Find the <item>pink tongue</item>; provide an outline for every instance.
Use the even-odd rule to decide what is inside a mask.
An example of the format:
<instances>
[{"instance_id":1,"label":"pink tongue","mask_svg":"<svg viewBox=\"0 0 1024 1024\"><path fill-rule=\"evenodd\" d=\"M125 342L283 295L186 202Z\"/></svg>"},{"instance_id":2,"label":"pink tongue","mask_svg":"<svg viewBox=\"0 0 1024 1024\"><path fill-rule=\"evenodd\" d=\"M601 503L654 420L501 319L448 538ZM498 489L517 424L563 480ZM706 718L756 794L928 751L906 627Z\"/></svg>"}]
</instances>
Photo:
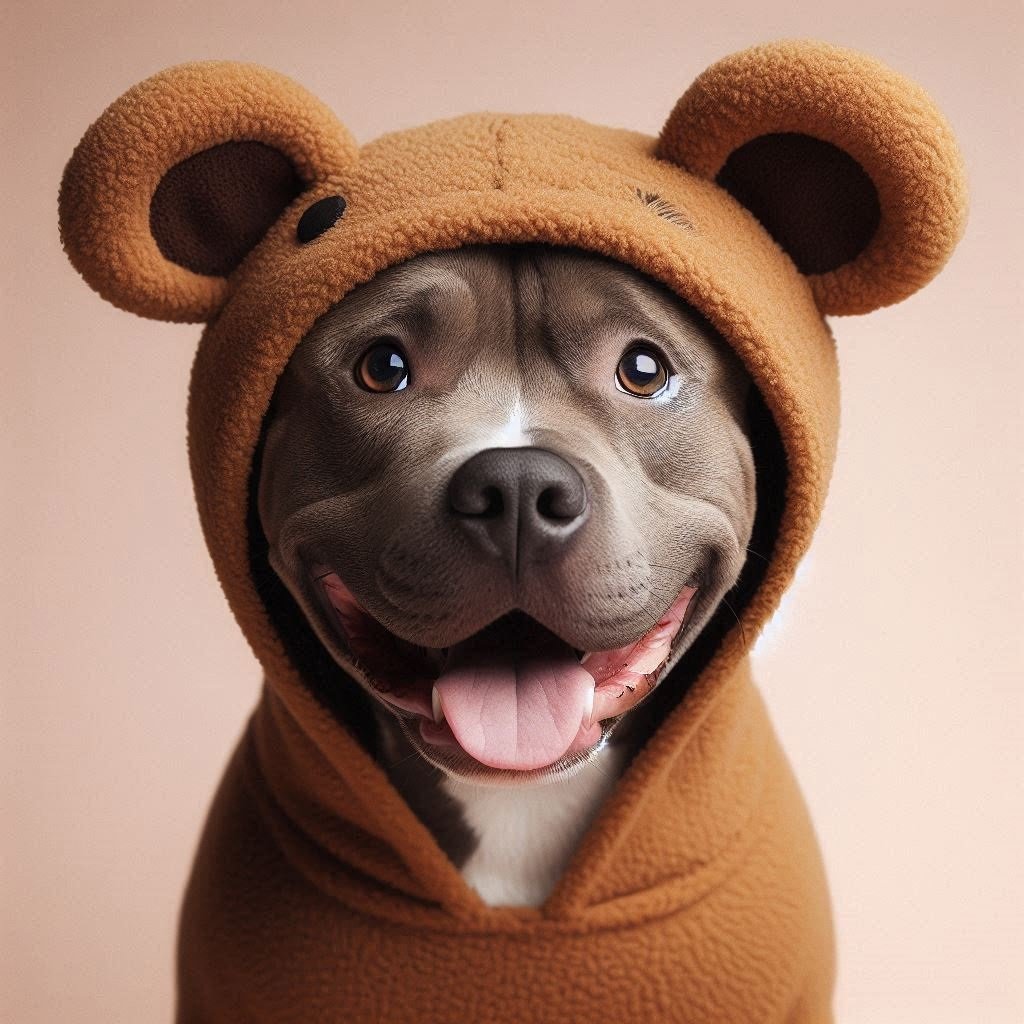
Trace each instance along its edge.
<instances>
[{"instance_id":1,"label":"pink tongue","mask_svg":"<svg viewBox=\"0 0 1024 1024\"><path fill-rule=\"evenodd\" d=\"M478 761L496 768L526 770L547 767L565 754L579 733L585 712L589 715L595 682L568 646L546 631L528 638L521 635L487 636L486 632L452 648L445 670L435 683L445 717L460 745Z\"/></svg>"}]
</instances>

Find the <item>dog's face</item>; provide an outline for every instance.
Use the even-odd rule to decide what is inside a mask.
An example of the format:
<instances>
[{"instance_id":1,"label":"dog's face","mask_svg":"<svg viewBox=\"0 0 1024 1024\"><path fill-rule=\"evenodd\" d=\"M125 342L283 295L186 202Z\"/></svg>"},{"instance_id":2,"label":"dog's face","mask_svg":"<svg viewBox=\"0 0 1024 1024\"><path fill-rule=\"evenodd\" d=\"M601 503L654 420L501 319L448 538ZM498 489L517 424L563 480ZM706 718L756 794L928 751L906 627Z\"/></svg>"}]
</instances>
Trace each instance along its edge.
<instances>
[{"instance_id":1,"label":"dog's face","mask_svg":"<svg viewBox=\"0 0 1024 1024\"><path fill-rule=\"evenodd\" d=\"M570 772L585 761L677 661L734 583L745 560L754 516L754 465L743 417L749 382L736 357L706 324L661 286L625 266L589 253L545 247L485 246L423 255L381 273L323 315L297 348L276 388L263 449L257 504L274 568L335 660L400 720L405 734L422 756L451 774L520 782Z\"/></svg>"}]
</instances>

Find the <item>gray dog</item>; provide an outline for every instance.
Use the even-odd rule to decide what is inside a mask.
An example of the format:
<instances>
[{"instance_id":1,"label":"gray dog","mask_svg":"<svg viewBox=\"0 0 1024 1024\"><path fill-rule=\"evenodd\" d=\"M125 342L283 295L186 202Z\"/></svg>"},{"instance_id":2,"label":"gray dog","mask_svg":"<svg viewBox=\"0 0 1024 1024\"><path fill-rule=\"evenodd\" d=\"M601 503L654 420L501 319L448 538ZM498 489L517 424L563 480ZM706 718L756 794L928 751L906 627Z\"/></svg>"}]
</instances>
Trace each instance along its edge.
<instances>
[{"instance_id":1,"label":"gray dog","mask_svg":"<svg viewBox=\"0 0 1024 1024\"><path fill-rule=\"evenodd\" d=\"M867 313L911 296L942 268L960 237L966 212L963 166L949 126L920 87L873 58L811 39L755 45L705 68L669 109L658 137L561 115L478 112L389 133L360 147L327 106L286 77L254 64L201 60L166 69L133 87L104 111L76 146L60 184L61 240L87 282L116 306L162 320L206 323L189 386L188 441L199 519L229 604L265 672L264 688L213 801L188 884L179 931L180 1022L617 1020L821 1024L830 1020L835 948L824 867L805 805L752 678L748 654L813 539L836 455L839 408L837 345L826 317Z\"/></svg>"},{"instance_id":2,"label":"gray dog","mask_svg":"<svg viewBox=\"0 0 1024 1024\"><path fill-rule=\"evenodd\" d=\"M375 752L397 787L471 885L492 905L539 905L546 899L576 845L623 769L658 724L649 696L726 598L747 556L755 510L754 463L747 432L748 379L738 360L702 317L636 270L595 255L547 246L484 246L422 255L378 275L323 315L297 348L277 386L262 447L257 506L273 565L327 651L372 698Z\"/></svg>"}]
</instances>

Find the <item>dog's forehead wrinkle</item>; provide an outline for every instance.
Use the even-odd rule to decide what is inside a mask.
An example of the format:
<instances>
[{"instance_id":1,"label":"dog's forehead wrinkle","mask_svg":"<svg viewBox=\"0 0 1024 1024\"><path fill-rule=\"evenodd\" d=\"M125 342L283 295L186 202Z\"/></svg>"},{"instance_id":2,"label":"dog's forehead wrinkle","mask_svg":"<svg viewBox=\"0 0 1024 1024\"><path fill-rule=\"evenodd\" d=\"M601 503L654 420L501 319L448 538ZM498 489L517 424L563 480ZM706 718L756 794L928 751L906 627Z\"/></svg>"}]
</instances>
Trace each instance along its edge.
<instances>
[{"instance_id":1,"label":"dog's forehead wrinkle","mask_svg":"<svg viewBox=\"0 0 1024 1024\"><path fill-rule=\"evenodd\" d=\"M667 294L666 287L623 265L591 254L563 253L546 255L538 261L542 304L533 326L538 348L567 371L584 365L610 347L628 348L633 341L649 340L666 349L670 360L682 364L673 368L695 379L706 379L715 358L715 331L677 296Z\"/></svg>"},{"instance_id":2,"label":"dog's forehead wrinkle","mask_svg":"<svg viewBox=\"0 0 1024 1024\"><path fill-rule=\"evenodd\" d=\"M478 291L461 271L458 263L450 260L418 258L383 271L336 303L316 321L296 351L304 355L313 349L329 351L348 339L369 337L376 333L386 333L389 328L407 330L422 334L428 333L435 319L476 313Z\"/></svg>"}]
</instances>

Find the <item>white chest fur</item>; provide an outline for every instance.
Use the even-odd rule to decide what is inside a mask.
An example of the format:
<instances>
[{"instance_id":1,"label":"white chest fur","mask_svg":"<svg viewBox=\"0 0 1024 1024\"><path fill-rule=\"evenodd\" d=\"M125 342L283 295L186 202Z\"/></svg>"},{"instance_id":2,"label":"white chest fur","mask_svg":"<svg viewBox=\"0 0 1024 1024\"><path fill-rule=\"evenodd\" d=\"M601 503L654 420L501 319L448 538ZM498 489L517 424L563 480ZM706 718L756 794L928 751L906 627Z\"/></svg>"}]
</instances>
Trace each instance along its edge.
<instances>
[{"instance_id":1,"label":"white chest fur","mask_svg":"<svg viewBox=\"0 0 1024 1024\"><path fill-rule=\"evenodd\" d=\"M619 747L606 745L574 776L542 785L512 788L476 785L446 777L440 785L460 806L465 820L479 838L479 843L462 868L462 875L489 905L539 906L547 898L566 866L577 845L622 773L625 751Z\"/></svg>"}]
</instances>

